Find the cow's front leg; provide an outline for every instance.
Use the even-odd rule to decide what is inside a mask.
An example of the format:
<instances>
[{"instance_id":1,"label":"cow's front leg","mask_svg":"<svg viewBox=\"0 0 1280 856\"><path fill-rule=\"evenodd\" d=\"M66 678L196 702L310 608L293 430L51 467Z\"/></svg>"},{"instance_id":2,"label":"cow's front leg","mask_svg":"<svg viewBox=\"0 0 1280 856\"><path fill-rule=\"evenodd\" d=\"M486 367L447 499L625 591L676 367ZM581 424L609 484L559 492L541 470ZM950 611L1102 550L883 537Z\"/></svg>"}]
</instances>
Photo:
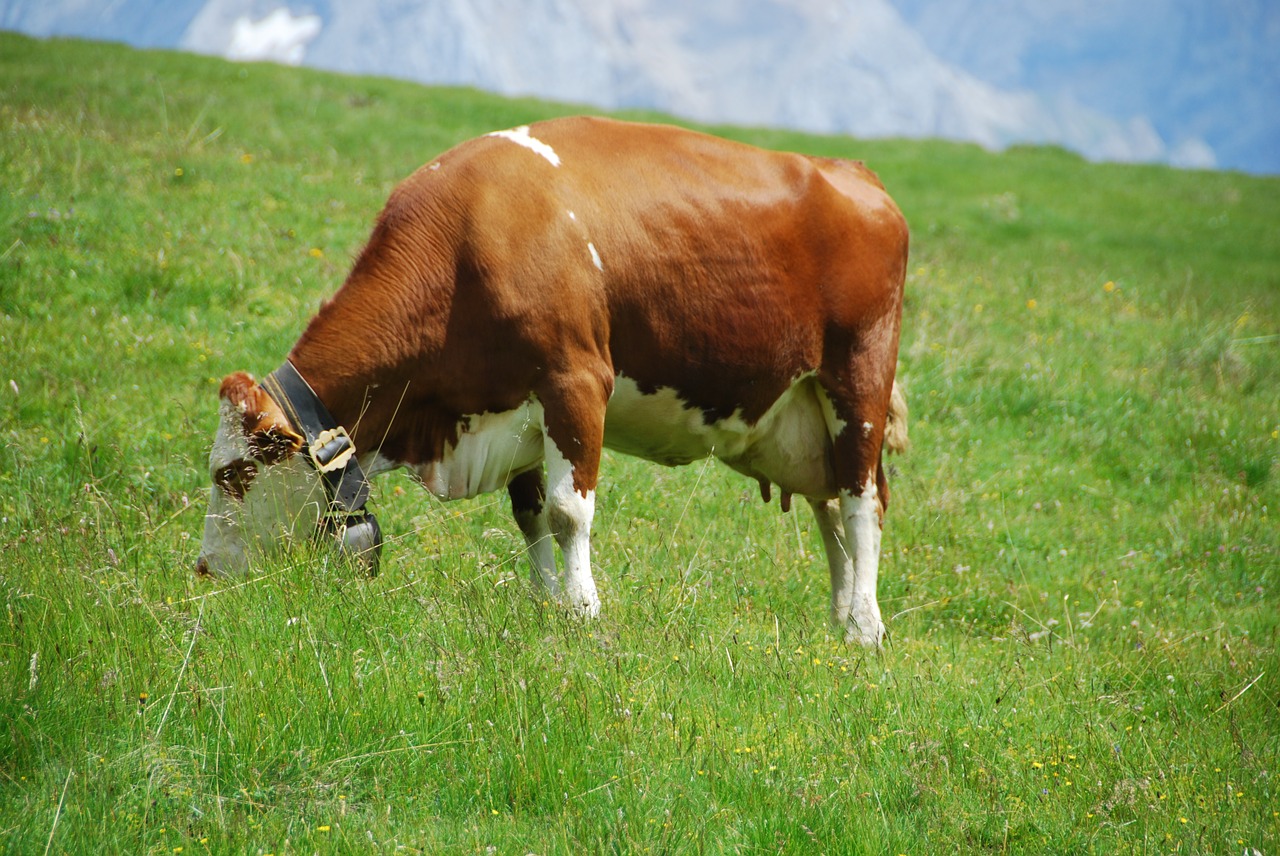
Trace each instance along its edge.
<instances>
[{"instance_id":1,"label":"cow's front leg","mask_svg":"<svg viewBox=\"0 0 1280 856\"><path fill-rule=\"evenodd\" d=\"M513 515L525 539L534 585L558 598L560 594L560 585L556 572L553 537L548 521L546 505L546 485L543 468L539 466L515 477L507 487L511 499Z\"/></svg>"},{"instance_id":2,"label":"cow's front leg","mask_svg":"<svg viewBox=\"0 0 1280 856\"><path fill-rule=\"evenodd\" d=\"M597 616L600 608L600 602L590 566L590 529L594 513L595 492L593 487L582 490L575 486L574 467L549 437L546 443L547 497L547 518L550 530L561 551L564 571L560 593L565 603L577 613L591 617Z\"/></svg>"},{"instance_id":3,"label":"cow's front leg","mask_svg":"<svg viewBox=\"0 0 1280 856\"><path fill-rule=\"evenodd\" d=\"M561 551L564 569L561 585L561 599L578 614L593 617L599 613L600 601L591 570L590 553L590 529L594 513L595 495L603 437L604 411L610 389L607 385L588 377L578 376L550 387L540 395L544 409L544 462L546 469L546 514L550 530Z\"/></svg>"}]
</instances>

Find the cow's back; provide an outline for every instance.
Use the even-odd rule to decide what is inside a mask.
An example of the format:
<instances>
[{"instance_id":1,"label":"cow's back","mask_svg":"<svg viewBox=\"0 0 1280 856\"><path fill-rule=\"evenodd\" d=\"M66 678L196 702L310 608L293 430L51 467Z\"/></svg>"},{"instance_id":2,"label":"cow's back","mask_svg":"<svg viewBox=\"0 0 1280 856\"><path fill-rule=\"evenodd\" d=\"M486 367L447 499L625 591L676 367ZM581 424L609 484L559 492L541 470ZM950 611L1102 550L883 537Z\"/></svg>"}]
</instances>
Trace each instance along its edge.
<instances>
[{"instance_id":1,"label":"cow's back","mask_svg":"<svg viewBox=\"0 0 1280 856\"><path fill-rule=\"evenodd\" d=\"M737 413L749 422L759 417L797 376L818 369L827 337L834 331L853 335L871 319L897 310L906 251L906 227L897 209L870 172L853 163L768 151L669 126L637 125L596 118L573 118L533 124L526 135L546 148L542 153L495 136L472 142L463 150L475 171L466 181L475 240L498 282L489 282L487 298L504 315L530 319L529 328L546 332L549 348L603 345L615 371L648 393L667 386L713 419Z\"/></svg>"}]
</instances>

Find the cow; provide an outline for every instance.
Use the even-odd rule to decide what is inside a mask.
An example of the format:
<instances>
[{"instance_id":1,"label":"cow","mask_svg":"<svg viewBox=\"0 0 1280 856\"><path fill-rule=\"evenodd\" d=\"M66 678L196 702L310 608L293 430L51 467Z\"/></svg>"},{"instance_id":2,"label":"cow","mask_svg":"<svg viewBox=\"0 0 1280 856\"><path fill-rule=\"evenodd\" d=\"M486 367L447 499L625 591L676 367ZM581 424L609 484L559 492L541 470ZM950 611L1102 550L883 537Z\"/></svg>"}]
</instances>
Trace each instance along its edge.
<instances>
[{"instance_id":1,"label":"cow","mask_svg":"<svg viewBox=\"0 0 1280 856\"><path fill-rule=\"evenodd\" d=\"M795 494L811 504L826 552L831 578L830 619L848 640L877 648L886 634L876 596L882 522L889 496L881 452L906 445L906 406L895 379L908 244L907 222L876 176L859 162L771 151L676 127L577 116L540 122L465 141L417 170L395 188L342 286L309 322L282 366L261 382L240 371L221 382L219 422L209 462L213 483L197 571L215 574L246 571L254 551L319 531L374 570L382 536L366 505L372 475L407 467L427 490L446 501L506 489L537 585L583 616L596 616L601 605L591 568L589 539L603 447L671 466L714 457L759 483L765 503L777 485L784 512Z\"/></svg>"}]
</instances>

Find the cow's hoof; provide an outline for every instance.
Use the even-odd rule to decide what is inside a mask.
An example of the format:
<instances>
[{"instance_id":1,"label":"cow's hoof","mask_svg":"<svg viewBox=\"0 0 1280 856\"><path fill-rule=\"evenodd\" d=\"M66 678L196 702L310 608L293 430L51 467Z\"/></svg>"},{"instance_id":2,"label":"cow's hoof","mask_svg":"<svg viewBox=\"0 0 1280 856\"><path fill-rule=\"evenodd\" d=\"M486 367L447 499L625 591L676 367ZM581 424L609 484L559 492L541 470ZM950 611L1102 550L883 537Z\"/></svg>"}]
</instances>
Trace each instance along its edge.
<instances>
[{"instance_id":1,"label":"cow's hoof","mask_svg":"<svg viewBox=\"0 0 1280 856\"><path fill-rule=\"evenodd\" d=\"M874 651L881 649L886 635L885 625L881 624L871 632L865 632L860 628L851 628L846 632L845 639L846 643L856 643L869 650Z\"/></svg>"},{"instance_id":2,"label":"cow's hoof","mask_svg":"<svg viewBox=\"0 0 1280 856\"><path fill-rule=\"evenodd\" d=\"M600 611L601 602L596 591L592 588L588 590L582 589L570 589L565 591L562 601L568 609L570 613L576 617L584 619L593 619L597 617Z\"/></svg>"},{"instance_id":3,"label":"cow's hoof","mask_svg":"<svg viewBox=\"0 0 1280 856\"><path fill-rule=\"evenodd\" d=\"M877 650L881 648L886 635L886 628L880 616L878 608L865 610L861 615L850 615L846 627L845 642L856 643L870 650Z\"/></svg>"}]
</instances>

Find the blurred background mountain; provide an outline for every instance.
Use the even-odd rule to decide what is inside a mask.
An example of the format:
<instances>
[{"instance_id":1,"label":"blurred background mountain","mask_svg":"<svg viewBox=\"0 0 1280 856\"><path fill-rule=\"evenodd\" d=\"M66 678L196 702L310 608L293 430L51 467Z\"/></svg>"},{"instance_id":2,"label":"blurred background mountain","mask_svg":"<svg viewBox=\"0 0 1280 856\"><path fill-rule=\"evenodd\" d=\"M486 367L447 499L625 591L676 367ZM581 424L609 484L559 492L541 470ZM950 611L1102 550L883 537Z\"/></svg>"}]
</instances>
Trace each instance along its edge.
<instances>
[{"instance_id":1,"label":"blurred background mountain","mask_svg":"<svg viewBox=\"0 0 1280 856\"><path fill-rule=\"evenodd\" d=\"M936 137L975 142L995 150L1016 143L1055 143L1097 160L1164 162L1180 166L1280 173L1280 3L1270 0L839 0L250 0L0 0L0 28L40 36L72 36L212 54L239 60L268 60L348 72L472 86L508 95L528 95L607 108L649 108L704 122L779 127L871 137Z\"/></svg>"}]
</instances>

